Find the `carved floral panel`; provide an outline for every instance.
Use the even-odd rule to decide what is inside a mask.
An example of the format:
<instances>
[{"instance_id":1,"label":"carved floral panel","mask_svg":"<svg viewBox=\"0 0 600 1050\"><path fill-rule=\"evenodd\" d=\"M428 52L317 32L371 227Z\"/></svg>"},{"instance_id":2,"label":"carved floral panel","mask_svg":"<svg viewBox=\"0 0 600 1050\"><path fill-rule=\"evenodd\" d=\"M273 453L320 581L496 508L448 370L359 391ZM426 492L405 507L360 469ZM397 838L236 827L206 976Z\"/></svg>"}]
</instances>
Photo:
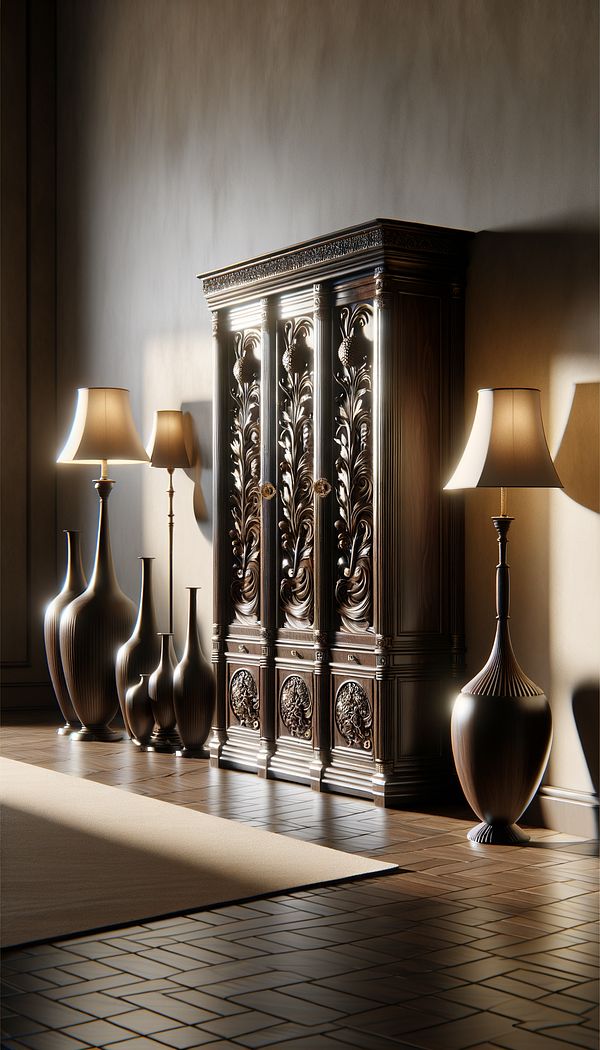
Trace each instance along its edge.
<instances>
[{"instance_id":1,"label":"carved floral panel","mask_svg":"<svg viewBox=\"0 0 600 1050\"><path fill-rule=\"evenodd\" d=\"M373 310L367 303L352 307L344 307L340 314L341 343L338 350L340 366L336 373L338 392L335 425L335 442L337 449L335 485L339 516L335 523L339 553L335 592L337 608L343 628L356 634L372 628L373 483L372 462L372 422L371 401L372 379L372 341L367 334Z\"/></svg>"},{"instance_id":2,"label":"carved floral panel","mask_svg":"<svg viewBox=\"0 0 600 1050\"><path fill-rule=\"evenodd\" d=\"M234 359L233 372L234 384L231 390L233 405L231 449L231 471L233 480L231 498L232 527L230 533L233 554L231 595L236 619L246 623L257 623L259 614L260 575L260 362L257 353L260 347L260 334L256 329L234 334Z\"/></svg>"},{"instance_id":3,"label":"carved floral panel","mask_svg":"<svg viewBox=\"0 0 600 1050\"><path fill-rule=\"evenodd\" d=\"M280 601L285 624L294 628L311 626L313 621L314 590L313 553L314 521L312 476L313 462L313 349L310 343L313 327L311 319L302 317L287 321L283 327L283 349L280 385L281 399L279 434L279 444L282 454L280 465L280 496L281 518L279 522L281 555Z\"/></svg>"}]
</instances>

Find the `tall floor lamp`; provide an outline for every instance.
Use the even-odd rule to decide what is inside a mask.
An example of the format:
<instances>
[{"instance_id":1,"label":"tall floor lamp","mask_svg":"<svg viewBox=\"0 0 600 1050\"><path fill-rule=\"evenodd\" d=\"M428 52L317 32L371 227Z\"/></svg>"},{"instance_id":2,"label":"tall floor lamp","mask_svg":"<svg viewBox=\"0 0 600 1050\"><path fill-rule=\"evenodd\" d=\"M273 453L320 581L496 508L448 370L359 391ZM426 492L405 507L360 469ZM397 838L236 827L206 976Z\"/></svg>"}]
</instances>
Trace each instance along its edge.
<instances>
[{"instance_id":1,"label":"tall floor lamp","mask_svg":"<svg viewBox=\"0 0 600 1050\"><path fill-rule=\"evenodd\" d=\"M183 414L181 410L160 410L155 412L153 428L146 450L152 467L167 469L169 477L168 502L168 547L169 557L168 564L169 596L169 633L173 636L173 552L174 546L173 475L175 467L189 468L191 464L184 437Z\"/></svg>"},{"instance_id":2,"label":"tall floor lamp","mask_svg":"<svg viewBox=\"0 0 600 1050\"><path fill-rule=\"evenodd\" d=\"M453 707L451 729L453 753L459 779L467 800L482 822L467 834L472 842L496 844L521 844L530 838L515 823L525 810L540 783L549 756L552 734L550 706L543 692L521 669L513 651L509 628L509 568L506 558L509 526L514 519L507 514L507 489L514 487L562 487L547 446L542 420L539 389L527 388L480 389L473 427L460 462L445 489L463 489L483 487L500 487L500 515L491 518L498 534L499 558L496 573L497 628L491 654L483 669L463 688Z\"/></svg>"},{"instance_id":3,"label":"tall floor lamp","mask_svg":"<svg viewBox=\"0 0 600 1050\"><path fill-rule=\"evenodd\" d=\"M70 736L70 740L119 740L122 734L109 726L119 707L115 675L115 659L118 648L129 637L135 617L135 605L120 589L113 564L108 523L108 501L114 482L108 475L108 463L117 464L148 461L148 457L139 438L132 415L128 390L121 388L79 388L76 411L70 434L56 462L63 463L101 464L101 476L93 482L99 496L99 516L96 553L93 573L87 589L65 608L60 621L60 651L69 694L83 729Z\"/></svg>"}]
</instances>

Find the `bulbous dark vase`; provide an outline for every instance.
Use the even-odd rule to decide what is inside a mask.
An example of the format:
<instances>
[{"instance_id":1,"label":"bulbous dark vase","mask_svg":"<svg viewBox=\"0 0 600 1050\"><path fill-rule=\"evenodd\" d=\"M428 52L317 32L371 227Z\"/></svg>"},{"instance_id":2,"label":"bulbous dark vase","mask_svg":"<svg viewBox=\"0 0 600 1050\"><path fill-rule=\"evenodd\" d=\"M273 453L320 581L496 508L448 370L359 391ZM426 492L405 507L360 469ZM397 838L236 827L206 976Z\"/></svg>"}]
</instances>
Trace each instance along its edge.
<instances>
[{"instance_id":1,"label":"bulbous dark vase","mask_svg":"<svg viewBox=\"0 0 600 1050\"><path fill-rule=\"evenodd\" d=\"M157 636L160 640L160 656L158 664L149 679L149 694L156 724L155 729L149 742L149 746L154 750L162 752L173 753L181 744L176 728L176 721L173 700L173 672L177 661L173 645L173 636L169 633L162 633Z\"/></svg>"},{"instance_id":2,"label":"bulbous dark vase","mask_svg":"<svg viewBox=\"0 0 600 1050\"><path fill-rule=\"evenodd\" d=\"M133 738L143 747L148 744L154 727L155 721L148 691L148 682L150 677L149 673L141 673L138 682L130 686L126 692L125 708L127 715L127 723L131 730Z\"/></svg>"},{"instance_id":3,"label":"bulbous dark vase","mask_svg":"<svg viewBox=\"0 0 600 1050\"><path fill-rule=\"evenodd\" d=\"M516 844L528 841L529 836L517 827L516 823L531 801L540 783L548 759L552 736L552 722L548 701L543 694L515 696L490 696L461 693L454 704L451 727L453 754L461 786L469 804L483 822L469 832L469 838L475 842L495 844Z\"/></svg>"},{"instance_id":4,"label":"bulbous dark vase","mask_svg":"<svg viewBox=\"0 0 600 1050\"><path fill-rule=\"evenodd\" d=\"M506 558L507 536L512 518L502 515L492 519L498 535L499 555L496 578L497 618L495 639L488 661L479 673L464 687L454 705L451 724L452 750L459 779L467 800L482 822L468 832L469 839L475 843L513 845L526 843L530 838L515 823L526 809L540 783L549 756L552 738L552 722L549 704L543 692L521 669L513 651L509 628L509 568Z\"/></svg>"},{"instance_id":5,"label":"bulbous dark vase","mask_svg":"<svg viewBox=\"0 0 600 1050\"><path fill-rule=\"evenodd\" d=\"M67 546L67 566L65 579L62 589L48 605L44 619L44 636L46 655L52 684L65 724L57 730L59 735L68 735L79 730L81 726L70 697L65 679L60 652L59 632L60 618L66 606L85 590L87 583L81 562L80 535L78 531L66 530Z\"/></svg>"},{"instance_id":6,"label":"bulbous dark vase","mask_svg":"<svg viewBox=\"0 0 600 1050\"><path fill-rule=\"evenodd\" d=\"M174 673L173 686L173 697L178 729L183 745L182 756L187 757L209 757L209 752L203 748L211 726L215 699L215 680L211 667L206 660L202 652L197 631L197 588L189 588L189 606L186 642L183 656Z\"/></svg>"},{"instance_id":7,"label":"bulbous dark vase","mask_svg":"<svg viewBox=\"0 0 600 1050\"><path fill-rule=\"evenodd\" d=\"M86 590L66 607L60 620L60 649L65 677L73 706L83 728L70 736L72 740L112 742L121 739L123 734L110 728L109 724L119 709L115 672L115 661L117 650L131 633L136 613L135 604L120 590L113 563L109 536L107 503L113 483L109 478L94 482L100 498L98 537L93 575Z\"/></svg>"},{"instance_id":8,"label":"bulbous dark vase","mask_svg":"<svg viewBox=\"0 0 600 1050\"><path fill-rule=\"evenodd\" d=\"M152 564L154 559L150 557L141 557L141 579L140 598L137 619L131 636L119 649L116 660L116 680L118 696L125 727L130 737L139 739L138 734L134 733L129 723L126 702L126 695L130 686L139 684L140 674L150 675L156 667L160 656L160 641L157 631L157 625L152 593Z\"/></svg>"}]
</instances>

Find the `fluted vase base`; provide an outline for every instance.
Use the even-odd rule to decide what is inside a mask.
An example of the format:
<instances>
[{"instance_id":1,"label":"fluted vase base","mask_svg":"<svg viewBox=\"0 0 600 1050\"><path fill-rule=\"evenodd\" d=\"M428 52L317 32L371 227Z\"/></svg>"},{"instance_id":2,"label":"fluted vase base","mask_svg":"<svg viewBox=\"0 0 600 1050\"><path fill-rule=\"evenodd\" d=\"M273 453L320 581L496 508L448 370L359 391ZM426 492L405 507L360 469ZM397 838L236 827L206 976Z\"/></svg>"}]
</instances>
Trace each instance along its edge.
<instances>
[{"instance_id":1,"label":"fluted vase base","mask_svg":"<svg viewBox=\"0 0 600 1050\"><path fill-rule=\"evenodd\" d=\"M79 742L108 742L112 743L122 740L125 735L123 731L115 730L107 726L99 726L97 727L83 727L77 731L68 735L71 740Z\"/></svg>"},{"instance_id":2,"label":"fluted vase base","mask_svg":"<svg viewBox=\"0 0 600 1050\"><path fill-rule=\"evenodd\" d=\"M80 723L71 723L67 722L62 726L57 729L57 735L62 736L70 736L80 731L82 727Z\"/></svg>"},{"instance_id":3,"label":"fluted vase base","mask_svg":"<svg viewBox=\"0 0 600 1050\"><path fill-rule=\"evenodd\" d=\"M501 822L490 823L483 821L469 831L467 836L471 842L481 844L504 845L523 845L530 841L530 836L524 832L515 824L499 823Z\"/></svg>"},{"instance_id":4,"label":"fluted vase base","mask_svg":"<svg viewBox=\"0 0 600 1050\"><path fill-rule=\"evenodd\" d=\"M148 749L156 752L174 754L183 746L179 735L176 730L157 729L152 735L148 743Z\"/></svg>"},{"instance_id":5,"label":"fluted vase base","mask_svg":"<svg viewBox=\"0 0 600 1050\"><path fill-rule=\"evenodd\" d=\"M205 748L189 748L180 746L175 753L177 757L193 759L210 759L210 751Z\"/></svg>"}]
</instances>

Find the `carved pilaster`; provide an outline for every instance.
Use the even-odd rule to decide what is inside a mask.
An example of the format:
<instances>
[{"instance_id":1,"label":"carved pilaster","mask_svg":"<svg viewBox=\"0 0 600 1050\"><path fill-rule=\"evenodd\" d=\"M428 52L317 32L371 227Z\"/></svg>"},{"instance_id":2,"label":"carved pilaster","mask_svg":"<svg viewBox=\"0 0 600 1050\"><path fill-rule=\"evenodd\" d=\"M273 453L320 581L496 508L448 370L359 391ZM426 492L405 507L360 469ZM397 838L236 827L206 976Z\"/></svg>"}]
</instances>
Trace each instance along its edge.
<instances>
[{"instance_id":1,"label":"carved pilaster","mask_svg":"<svg viewBox=\"0 0 600 1050\"><path fill-rule=\"evenodd\" d=\"M377 568L373 583L373 620L376 633L385 636L392 636L395 631L394 606L397 598L396 589L398 558L397 552L400 542L396 501L399 488L397 479L400 468L400 410L397 401L398 354L393 346L393 297L391 281L381 269L375 269L375 323L373 425L374 459L374 526L375 540L374 551Z\"/></svg>"},{"instance_id":2,"label":"carved pilaster","mask_svg":"<svg viewBox=\"0 0 600 1050\"><path fill-rule=\"evenodd\" d=\"M226 707L226 671L224 646L222 642L222 626L229 618L229 587L231 556L228 534L229 524L228 487L229 478L227 470L213 470L213 620L213 647L212 660L216 683L216 699L210 744L211 764L218 765L222 745L226 737L227 716ZM226 405L229 380L229 366L227 336L218 309L212 312L213 354L213 396L215 405ZM213 412L213 452L215 463L226 463L229 457L227 412Z\"/></svg>"},{"instance_id":3,"label":"carved pilaster","mask_svg":"<svg viewBox=\"0 0 600 1050\"><path fill-rule=\"evenodd\" d=\"M257 760L258 776L267 777L269 761L275 749L275 730L276 682L274 660L274 634L277 621L277 596L274 584L277 574L277 411L276 332L276 301L270 297L264 297L260 302L262 351L261 374L261 448L260 453L261 477L261 651L259 664L260 726L260 742Z\"/></svg>"},{"instance_id":4,"label":"carved pilaster","mask_svg":"<svg viewBox=\"0 0 600 1050\"><path fill-rule=\"evenodd\" d=\"M314 562L315 584L314 625L314 680L313 755L310 772L311 784L314 790L319 790L323 772L330 760L330 695L329 666L329 640L327 632L332 620L333 564L333 494L320 495L314 494L314 517L315 548ZM314 479L325 479L330 485L333 480L333 451L331 439L332 370L331 365L331 292L328 284L318 283L313 286L314 318L314 347L315 389L318 393L314 409L315 416L313 474Z\"/></svg>"}]
</instances>

